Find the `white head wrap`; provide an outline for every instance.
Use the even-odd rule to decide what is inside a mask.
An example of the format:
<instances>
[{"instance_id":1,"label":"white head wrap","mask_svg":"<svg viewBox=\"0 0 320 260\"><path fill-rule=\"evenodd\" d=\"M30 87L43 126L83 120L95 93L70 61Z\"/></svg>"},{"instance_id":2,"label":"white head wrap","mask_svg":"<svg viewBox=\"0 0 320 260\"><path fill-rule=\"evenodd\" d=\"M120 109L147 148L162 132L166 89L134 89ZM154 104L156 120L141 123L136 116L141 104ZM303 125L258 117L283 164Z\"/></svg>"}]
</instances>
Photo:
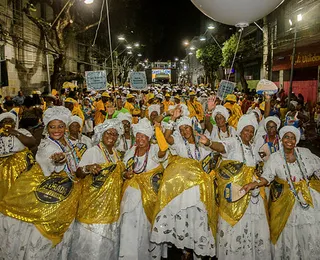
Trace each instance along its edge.
<instances>
[{"instance_id":1,"label":"white head wrap","mask_svg":"<svg viewBox=\"0 0 320 260\"><path fill-rule=\"evenodd\" d=\"M187 125L193 127L191 118L184 116L183 116L177 120L177 130L179 130L179 127L183 125Z\"/></svg>"},{"instance_id":2,"label":"white head wrap","mask_svg":"<svg viewBox=\"0 0 320 260\"><path fill-rule=\"evenodd\" d=\"M253 126L256 133L256 131L258 127L258 123L256 118L254 114L250 113L252 114L247 114L240 117L237 127L237 133L240 135L243 129L247 126Z\"/></svg>"},{"instance_id":3,"label":"white head wrap","mask_svg":"<svg viewBox=\"0 0 320 260\"><path fill-rule=\"evenodd\" d=\"M160 115L160 105L156 104L152 104L154 105L150 105L148 108L148 115L150 118L151 113L155 111L159 114L157 115Z\"/></svg>"},{"instance_id":4,"label":"white head wrap","mask_svg":"<svg viewBox=\"0 0 320 260\"><path fill-rule=\"evenodd\" d=\"M10 118L14 120L16 124L17 120L17 118L13 113L9 112L6 112L1 114L0 115L0 123L3 119L8 118Z\"/></svg>"},{"instance_id":5,"label":"white head wrap","mask_svg":"<svg viewBox=\"0 0 320 260\"><path fill-rule=\"evenodd\" d=\"M278 117L274 116L270 116L266 118L265 121L265 129L267 129L267 123L271 121L275 123L277 126L277 130L279 130L281 123L280 119Z\"/></svg>"},{"instance_id":6,"label":"white head wrap","mask_svg":"<svg viewBox=\"0 0 320 260\"><path fill-rule=\"evenodd\" d=\"M285 134L289 132L293 133L295 135L296 139L296 144L298 144L300 140L301 134L298 128L297 128L293 126L285 126L281 128L279 132L280 138L282 139Z\"/></svg>"},{"instance_id":7,"label":"white head wrap","mask_svg":"<svg viewBox=\"0 0 320 260\"><path fill-rule=\"evenodd\" d=\"M212 117L215 121L215 116L216 118L217 114L222 114L220 115L224 116L225 120L228 121L229 117L229 113L227 109L223 106L221 105L217 105L212 114Z\"/></svg>"},{"instance_id":8,"label":"white head wrap","mask_svg":"<svg viewBox=\"0 0 320 260\"><path fill-rule=\"evenodd\" d=\"M73 123L75 122L79 124L81 128L83 124L83 120L78 116L71 116L68 126L68 127Z\"/></svg>"},{"instance_id":9,"label":"white head wrap","mask_svg":"<svg viewBox=\"0 0 320 260\"><path fill-rule=\"evenodd\" d=\"M254 113L258 115L259 120L261 120L262 116L260 109L256 107L256 108L250 111L249 114L252 113Z\"/></svg>"},{"instance_id":10,"label":"white head wrap","mask_svg":"<svg viewBox=\"0 0 320 260\"><path fill-rule=\"evenodd\" d=\"M296 101L290 101L290 105L291 104L296 108L298 104L298 102Z\"/></svg>"},{"instance_id":11,"label":"white head wrap","mask_svg":"<svg viewBox=\"0 0 320 260\"><path fill-rule=\"evenodd\" d=\"M134 136L136 136L138 132L139 133L143 134L149 137L150 139L153 135L154 131L154 129L150 122L147 118L143 118L136 124L132 125Z\"/></svg>"},{"instance_id":12,"label":"white head wrap","mask_svg":"<svg viewBox=\"0 0 320 260\"><path fill-rule=\"evenodd\" d=\"M109 129L115 129L120 137L124 132L122 123L118 119L114 118L116 119L108 119L104 121L104 123L94 127L94 135L92 138L93 145L97 145L101 140L104 133Z\"/></svg>"},{"instance_id":13,"label":"white head wrap","mask_svg":"<svg viewBox=\"0 0 320 260\"><path fill-rule=\"evenodd\" d=\"M69 109L66 108L62 106L56 106L49 108L45 111L43 116L43 120L45 127L49 124L48 123L54 120L59 120L65 123L66 126L68 126L68 124L72 115Z\"/></svg>"},{"instance_id":14,"label":"white head wrap","mask_svg":"<svg viewBox=\"0 0 320 260\"><path fill-rule=\"evenodd\" d=\"M132 121L132 115L129 113L125 113L121 112L117 115L117 119L122 122L122 121L126 120L130 122L131 125Z\"/></svg>"}]
</instances>

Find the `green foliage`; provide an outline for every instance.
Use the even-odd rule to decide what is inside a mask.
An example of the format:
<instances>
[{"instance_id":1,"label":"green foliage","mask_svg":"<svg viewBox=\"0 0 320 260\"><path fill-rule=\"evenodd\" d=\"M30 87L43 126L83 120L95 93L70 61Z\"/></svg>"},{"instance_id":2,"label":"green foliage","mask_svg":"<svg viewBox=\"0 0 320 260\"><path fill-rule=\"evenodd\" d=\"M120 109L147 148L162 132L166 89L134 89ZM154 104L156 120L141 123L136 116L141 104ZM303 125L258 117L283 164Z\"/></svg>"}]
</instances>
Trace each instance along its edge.
<instances>
[{"instance_id":1,"label":"green foliage","mask_svg":"<svg viewBox=\"0 0 320 260\"><path fill-rule=\"evenodd\" d=\"M223 59L221 50L218 45L214 43L210 43L201 48L197 50L196 55L197 58L204 67L205 70L208 75L209 71L211 73L218 70L219 67Z\"/></svg>"}]
</instances>

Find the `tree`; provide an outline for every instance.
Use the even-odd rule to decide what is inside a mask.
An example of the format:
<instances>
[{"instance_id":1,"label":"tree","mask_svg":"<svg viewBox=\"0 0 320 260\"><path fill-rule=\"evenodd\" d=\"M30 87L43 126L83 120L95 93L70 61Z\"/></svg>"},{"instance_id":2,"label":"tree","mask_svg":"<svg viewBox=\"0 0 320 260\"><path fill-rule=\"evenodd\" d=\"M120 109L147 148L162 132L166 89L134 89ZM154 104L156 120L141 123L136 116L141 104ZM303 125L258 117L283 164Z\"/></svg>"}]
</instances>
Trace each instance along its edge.
<instances>
[{"instance_id":1,"label":"tree","mask_svg":"<svg viewBox=\"0 0 320 260\"><path fill-rule=\"evenodd\" d=\"M248 92L248 84L245 78L244 73L244 62L250 58L255 57L259 57L260 53L262 49L257 47L256 39L254 37L243 39L241 38L234 64L234 67L239 74L242 88L243 92ZM235 54L240 34L235 32L229 39L225 41L223 45L222 52L223 57L222 66L230 68Z\"/></svg>"},{"instance_id":2,"label":"tree","mask_svg":"<svg viewBox=\"0 0 320 260\"><path fill-rule=\"evenodd\" d=\"M206 77L208 79L210 84L211 82L211 86L214 86L214 84L216 77L216 71L218 70L223 58L222 56L222 52L219 46L218 47L216 43L210 43L197 50L196 55L197 58L203 66L205 71Z\"/></svg>"},{"instance_id":3,"label":"tree","mask_svg":"<svg viewBox=\"0 0 320 260\"><path fill-rule=\"evenodd\" d=\"M49 0L29 0L26 6L23 10L27 17L36 24L47 41L48 45L44 47L46 52L47 50L53 54L54 64L53 74L51 76L51 84L52 88L59 89L66 77L65 65L67 58L66 52L70 42L74 41L77 35L84 32L97 25L98 22L84 15L84 8L79 8L78 3L74 0L63 1ZM33 16L32 12L35 6L41 6L41 17L37 17ZM46 13L48 7L52 10L52 19L48 19Z\"/></svg>"}]
</instances>

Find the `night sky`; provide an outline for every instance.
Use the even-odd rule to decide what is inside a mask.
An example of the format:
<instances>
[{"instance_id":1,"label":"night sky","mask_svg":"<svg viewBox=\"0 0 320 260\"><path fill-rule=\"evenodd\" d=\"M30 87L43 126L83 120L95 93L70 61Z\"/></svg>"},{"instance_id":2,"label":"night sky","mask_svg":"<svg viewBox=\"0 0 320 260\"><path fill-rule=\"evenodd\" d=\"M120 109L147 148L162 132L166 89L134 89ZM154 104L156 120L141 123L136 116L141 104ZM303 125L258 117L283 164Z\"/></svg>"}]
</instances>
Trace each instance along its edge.
<instances>
[{"instance_id":1,"label":"night sky","mask_svg":"<svg viewBox=\"0 0 320 260\"><path fill-rule=\"evenodd\" d=\"M111 19L113 31L114 45L116 44L117 36L120 32L124 34L126 38L129 42L134 42L138 41L146 46L141 49L144 58L148 58L151 61L165 61L172 60L176 57L181 58L185 56L185 51L182 42L186 39L190 40L194 37L204 32L205 28L201 28L201 24L206 18L192 3L190 0L163 0L159 1L143 0L111 0Z\"/></svg>"}]
</instances>

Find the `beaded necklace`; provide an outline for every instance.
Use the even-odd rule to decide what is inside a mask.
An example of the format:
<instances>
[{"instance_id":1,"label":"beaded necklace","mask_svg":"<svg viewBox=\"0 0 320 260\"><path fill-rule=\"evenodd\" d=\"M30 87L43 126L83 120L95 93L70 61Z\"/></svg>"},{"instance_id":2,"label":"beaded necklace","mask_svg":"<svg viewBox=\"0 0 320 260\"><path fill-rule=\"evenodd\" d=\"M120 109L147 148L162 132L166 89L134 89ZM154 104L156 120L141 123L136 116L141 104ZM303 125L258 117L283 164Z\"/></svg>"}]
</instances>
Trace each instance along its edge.
<instances>
[{"instance_id":1,"label":"beaded necklace","mask_svg":"<svg viewBox=\"0 0 320 260\"><path fill-rule=\"evenodd\" d=\"M134 159L133 167L133 171L135 174L139 174L145 171L145 170L147 166L148 159L150 147L150 144L148 148L148 149L145 155L145 158L143 164L140 168L141 169L136 170L136 166L137 166L139 160L137 154L138 150L137 147L135 148Z\"/></svg>"},{"instance_id":2,"label":"beaded necklace","mask_svg":"<svg viewBox=\"0 0 320 260\"><path fill-rule=\"evenodd\" d=\"M247 159L246 161L245 154L244 149L245 149L242 141L240 137L238 136L236 136L237 139L240 143L242 154L243 159L243 163L246 165L247 163ZM252 147L249 143L249 149L250 153L256 163L255 158L254 154L252 150Z\"/></svg>"},{"instance_id":3,"label":"beaded necklace","mask_svg":"<svg viewBox=\"0 0 320 260\"><path fill-rule=\"evenodd\" d=\"M124 144L124 150L126 151L132 147L134 143L134 139L132 134L130 134L130 138L131 144L129 148L126 140L127 140L125 137L125 135L122 135L122 139Z\"/></svg>"},{"instance_id":4,"label":"beaded necklace","mask_svg":"<svg viewBox=\"0 0 320 260\"><path fill-rule=\"evenodd\" d=\"M218 136L219 140L223 140L221 138L221 133L220 135L221 130L218 126ZM228 136L226 137L230 137L230 129L229 128L231 127L227 126L227 134Z\"/></svg>"},{"instance_id":5,"label":"beaded necklace","mask_svg":"<svg viewBox=\"0 0 320 260\"><path fill-rule=\"evenodd\" d=\"M113 154L112 153L113 157L111 155L108 151L104 144L101 141L98 145L98 146L101 150L102 151L105 158L107 162L110 162L115 163L119 161L120 159L117 152L114 148L114 147L112 148Z\"/></svg>"},{"instance_id":6,"label":"beaded necklace","mask_svg":"<svg viewBox=\"0 0 320 260\"><path fill-rule=\"evenodd\" d=\"M282 153L284 161L285 161L285 165L283 165L286 177L286 179L289 185L290 189L296 198L302 208L303 209L307 210L310 206L310 205L306 203L301 200L295 187L292 181L292 177L290 169L287 162L284 150L283 148L283 153ZM306 170L304 163L302 161L302 159L298 150L298 148L297 147L294 151L294 153L299 169L302 174L303 180L305 180L307 184L307 185L309 189L309 179L307 178L305 170ZM302 166L303 165L304 167L304 169L303 171ZM301 159L301 163L300 161Z\"/></svg>"},{"instance_id":7,"label":"beaded necklace","mask_svg":"<svg viewBox=\"0 0 320 260\"><path fill-rule=\"evenodd\" d=\"M73 160L75 164L75 167L76 169L79 163L80 157L78 157L78 154L76 150L71 142L68 138L65 138L66 142L66 146L63 145L60 141L52 139L50 136L47 138L53 142L58 145L60 149L64 152L67 160L66 163L65 171L67 174L70 180L77 183L75 175L75 171L72 170L72 168L69 156L67 156L71 154ZM68 149L69 151L66 150Z\"/></svg>"},{"instance_id":8,"label":"beaded necklace","mask_svg":"<svg viewBox=\"0 0 320 260\"><path fill-rule=\"evenodd\" d=\"M191 150L189 142L183 137L183 140L186 147L187 148L188 158L193 159L199 161L200 159L200 152L199 148L197 144L197 142L195 142L195 147L194 158L191 152Z\"/></svg>"},{"instance_id":9,"label":"beaded necklace","mask_svg":"<svg viewBox=\"0 0 320 260\"><path fill-rule=\"evenodd\" d=\"M265 143L267 143L271 154L274 153L279 150L279 137L277 134L275 140L272 142L270 142L270 139L268 135L269 134L265 135L264 140Z\"/></svg>"}]
</instances>

